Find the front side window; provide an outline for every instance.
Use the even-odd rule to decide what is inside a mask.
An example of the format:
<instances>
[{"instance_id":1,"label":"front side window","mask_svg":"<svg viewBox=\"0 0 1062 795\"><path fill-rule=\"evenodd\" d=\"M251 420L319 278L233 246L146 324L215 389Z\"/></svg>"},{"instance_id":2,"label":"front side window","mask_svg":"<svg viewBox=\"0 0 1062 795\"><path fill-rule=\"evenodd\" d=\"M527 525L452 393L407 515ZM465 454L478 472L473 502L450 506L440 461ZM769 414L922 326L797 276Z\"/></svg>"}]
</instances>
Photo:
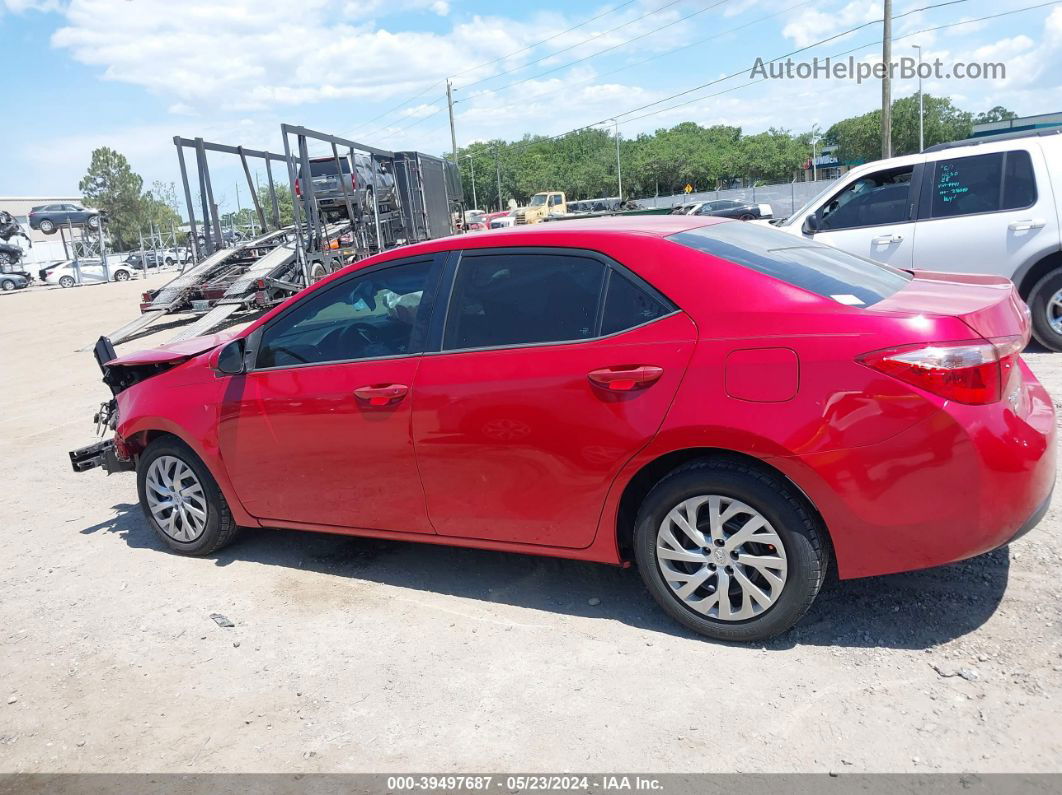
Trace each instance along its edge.
<instances>
[{"instance_id":1,"label":"front side window","mask_svg":"<svg viewBox=\"0 0 1062 795\"><path fill-rule=\"evenodd\" d=\"M597 336L596 324L602 284L606 269L604 263L589 257L548 253L465 255L460 262L448 311L444 347L449 350L581 340Z\"/></svg>"},{"instance_id":2,"label":"front side window","mask_svg":"<svg viewBox=\"0 0 1062 795\"><path fill-rule=\"evenodd\" d=\"M820 211L819 230L824 231L899 223L909 221L910 193L913 166L873 174L857 179L832 198Z\"/></svg>"},{"instance_id":3,"label":"front side window","mask_svg":"<svg viewBox=\"0 0 1062 795\"><path fill-rule=\"evenodd\" d=\"M260 368L292 366L369 358L407 355L422 350L429 308L424 298L432 267L431 259L393 266L349 278L311 294L264 330L255 365Z\"/></svg>"}]
</instances>

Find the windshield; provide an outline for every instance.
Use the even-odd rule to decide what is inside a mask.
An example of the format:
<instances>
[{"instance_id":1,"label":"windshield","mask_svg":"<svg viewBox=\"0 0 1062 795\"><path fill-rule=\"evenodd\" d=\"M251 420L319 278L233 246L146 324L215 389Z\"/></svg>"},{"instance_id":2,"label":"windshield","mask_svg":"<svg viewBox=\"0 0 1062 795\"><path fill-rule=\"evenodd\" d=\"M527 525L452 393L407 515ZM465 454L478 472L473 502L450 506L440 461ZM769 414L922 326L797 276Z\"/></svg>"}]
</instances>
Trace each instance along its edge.
<instances>
[{"instance_id":1,"label":"windshield","mask_svg":"<svg viewBox=\"0 0 1062 795\"><path fill-rule=\"evenodd\" d=\"M754 270L848 306L867 307L892 295L904 287L913 277L908 273L884 264L827 246L804 240L770 227L740 222L731 222L692 229L667 237L672 241Z\"/></svg>"},{"instance_id":2,"label":"windshield","mask_svg":"<svg viewBox=\"0 0 1062 795\"><path fill-rule=\"evenodd\" d=\"M537 194L532 197L530 202L530 206L543 206L546 202L546 194Z\"/></svg>"},{"instance_id":3,"label":"windshield","mask_svg":"<svg viewBox=\"0 0 1062 795\"><path fill-rule=\"evenodd\" d=\"M789 215L782 219L772 223L777 226L787 226L791 224L795 218L801 216L828 194L833 191L835 186L840 178L829 182L821 191L816 194L798 209Z\"/></svg>"}]
</instances>

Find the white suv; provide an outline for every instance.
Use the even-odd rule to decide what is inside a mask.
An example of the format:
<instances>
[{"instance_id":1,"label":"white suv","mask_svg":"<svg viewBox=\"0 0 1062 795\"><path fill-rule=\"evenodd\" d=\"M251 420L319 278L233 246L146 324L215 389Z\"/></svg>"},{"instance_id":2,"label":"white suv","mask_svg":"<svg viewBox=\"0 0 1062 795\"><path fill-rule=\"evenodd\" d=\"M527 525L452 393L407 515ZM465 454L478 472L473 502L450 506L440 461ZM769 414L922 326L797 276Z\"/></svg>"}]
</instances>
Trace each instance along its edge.
<instances>
[{"instance_id":1,"label":"white suv","mask_svg":"<svg viewBox=\"0 0 1062 795\"><path fill-rule=\"evenodd\" d=\"M1058 130L943 143L922 153L869 163L852 169L791 216L775 224L781 230L906 269L1003 275L1013 280L1032 311L1034 336L1046 347L1062 352L1062 246L1057 194L1062 202L1062 137Z\"/></svg>"}]
</instances>

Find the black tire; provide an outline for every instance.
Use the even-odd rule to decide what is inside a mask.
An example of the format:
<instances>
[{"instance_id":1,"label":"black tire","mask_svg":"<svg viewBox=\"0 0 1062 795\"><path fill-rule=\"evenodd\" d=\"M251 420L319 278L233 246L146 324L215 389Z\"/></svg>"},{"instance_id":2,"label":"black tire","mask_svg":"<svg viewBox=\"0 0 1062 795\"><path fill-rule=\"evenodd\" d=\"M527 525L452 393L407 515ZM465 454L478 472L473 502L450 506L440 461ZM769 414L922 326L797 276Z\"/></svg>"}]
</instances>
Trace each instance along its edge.
<instances>
[{"instance_id":1,"label":"black tire","mask_svg":"<svg viewBox=\"0 0 1062 795\"><path fill-rule=\"evenodd\" d=\"M69 276L62 276L59 281L59 285L63 288L68 288L73 287L76 283L73 277Z\"/></svg>"},{"instance_id":2,"label":"black tire","mask_svg":"<svg viewBox=\"0 0 1062 795\"><path fill-rule=\"evenodd\" d=\"M120 269L115 272L114 277L115 282L122 282L130 280L130 274L128 270Z\"/></svg>"},{"instance_id":3,"label":"black tire","mask_svg":"<svg viewBox=\"0 0 1062 795\"><path fill-rule=\"evenodd\" d=\"M13 280L7 279L2 280L4 281L0 281L0 290L7 292L15 290L15 284Z\"/></svg>"},{"instance_id":4,"label":"black tire","mask_svg":"<svg viewBox=\"0 0 1062 795\"><path fill-rule=\"evenodd\" d=\"M56 230L56 225L50 219L42 219L39 225L39 230L46 235L54 234Z\"/></svg>"},{"instance_id":5,"label":"black tire","mask_svg":"<svg viewBox=\"0 0 1062 795\"><path fill-rule=\"evenodd\" d=\"M1057 292L1062 291L1062 268L1052 271L1039 280L1030 292L1028 302L1031 314L1033 336L1045 347L1056 352L1062 352L1062 335L1054 330L1050 323L1049 314L1052 310L1050 304L1051 299Z\"/></svg>"},{"instance_id":6,"label":"black tire","mask_svg":"<svg viewBox=\"0 0 1062 795\"><path fill-rule=\"evenodd\" d=\"M750 213L746 213L739 216L739 220L744 221L748 221L753 220L757 217Z\"/></svg>"},{"instance_id":7,"label":"black tire","mask_svg":"<svg viewBox=\"0 0 1062 795\"><path fill-rule=\"evenodd\" d=\"M171 267L175 264L175 260L171 257L167 257L166 259L165 257L164 263L167 267Z\"/></svg>"},{"instance_id":8,"label":"black tire","mask_svg":"<svg viewBox=\"0 0 1062 795\"><path fill-rule=\"evenodd\" d=\"M86 221L87 226L93 229L98 229L100 222L99 216L89 216Z\"/></svg>"},{"instance_id":9,"label":"black tire","mask_svg":"<svg viewBox=\"0 0 1062 795\"><path fill-rule=\"evenodd\" d=\"M689 629L713 639L734 642L761 641L787 631L805 614L821 588L829 563L829 552L824 527L804 499L781 477L769 471L742 462L720 459L696 462L679 468L660 481L642 502L636 521L634 538L635 556L641 576L652 596L667 613ZM704 495L718 495L741 501L758 512L768 521L782 543L788 568L780 593L770 606L754 617L738 621L724 620L707 616L689 607L674 593L661 572L657 556L657 532L670 511L685 500Z\"/></svg>"},{"instance_id":10,"label":"black tire","mask_svg":"<svg viewBox=\"0 0 1062 795\"><path fill-rule=\"evenodd\" d=\"M208 469L190 447L174 436L163 436L150 443L137 462L137 475L138 495L146 520L158 537L172 550L180 554L191 556L203 556L211 554L234 541L239 529L234 520L223 494ZM205 496L207 511L206 527L198 537L189 542L182 541L168 534L154 517L149 507L146 494L147 484L147 474L153 462L164 455L177 458L193 471L201 484Z\"/></svg>"}]
</instances>

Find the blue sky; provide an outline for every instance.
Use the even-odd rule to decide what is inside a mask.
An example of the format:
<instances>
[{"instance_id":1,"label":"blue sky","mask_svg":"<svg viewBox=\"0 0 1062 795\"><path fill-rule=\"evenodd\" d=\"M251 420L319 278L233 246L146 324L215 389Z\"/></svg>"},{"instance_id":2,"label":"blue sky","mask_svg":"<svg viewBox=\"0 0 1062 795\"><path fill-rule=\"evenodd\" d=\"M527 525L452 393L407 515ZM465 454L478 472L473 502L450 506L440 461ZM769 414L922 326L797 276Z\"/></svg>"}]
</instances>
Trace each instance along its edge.
<instances>
[{"instance_id":1,"label":"blue sky","mask_svg":"<svg viewBox=\"0 0 1062 795\"><path fill-rule=\"evenodd\" d=\"M174 134L281 151L280 122L307 125L389 149L449 150L449 131L443 96L446 76L455 79L458 144L495 137L515 138L525 133L555 134L620 114L621 132L626 137L683 121L736 124L753 133L774 126L799 132L874 108L880 101L880 83L845 81L752 81L744 75L634 113L629 111L751 66L756 57L772 58L880 17L881 4L872 0L615 0L609 3L539 2L523 3L429 0L0 0L0 61L5 79L5 122L0 131L0 195L75 194L93 147L107 144L126 154L146 182L178 179ZM913 55L912 43L944 61L999 61L1007 65L1007 80L930 80L926 92L951 96L958 106L976 112L1000 103L1022 114L1062 111L1062 4L911 36L911 32L1035 5L1037 0L967 0L953 5L906 15L894 22L895 55ZM797 59L833 55L880 39L880 25L873 24L800 54ZM221 157L211 163L220 204L235 206L237 166ZM893 0L896 15L933 4L935 0ZM895 83L895 97L915 92L914 80ZM855 58L880 58L879 45L855 51Z\"/></svg>"}]
</instances>

